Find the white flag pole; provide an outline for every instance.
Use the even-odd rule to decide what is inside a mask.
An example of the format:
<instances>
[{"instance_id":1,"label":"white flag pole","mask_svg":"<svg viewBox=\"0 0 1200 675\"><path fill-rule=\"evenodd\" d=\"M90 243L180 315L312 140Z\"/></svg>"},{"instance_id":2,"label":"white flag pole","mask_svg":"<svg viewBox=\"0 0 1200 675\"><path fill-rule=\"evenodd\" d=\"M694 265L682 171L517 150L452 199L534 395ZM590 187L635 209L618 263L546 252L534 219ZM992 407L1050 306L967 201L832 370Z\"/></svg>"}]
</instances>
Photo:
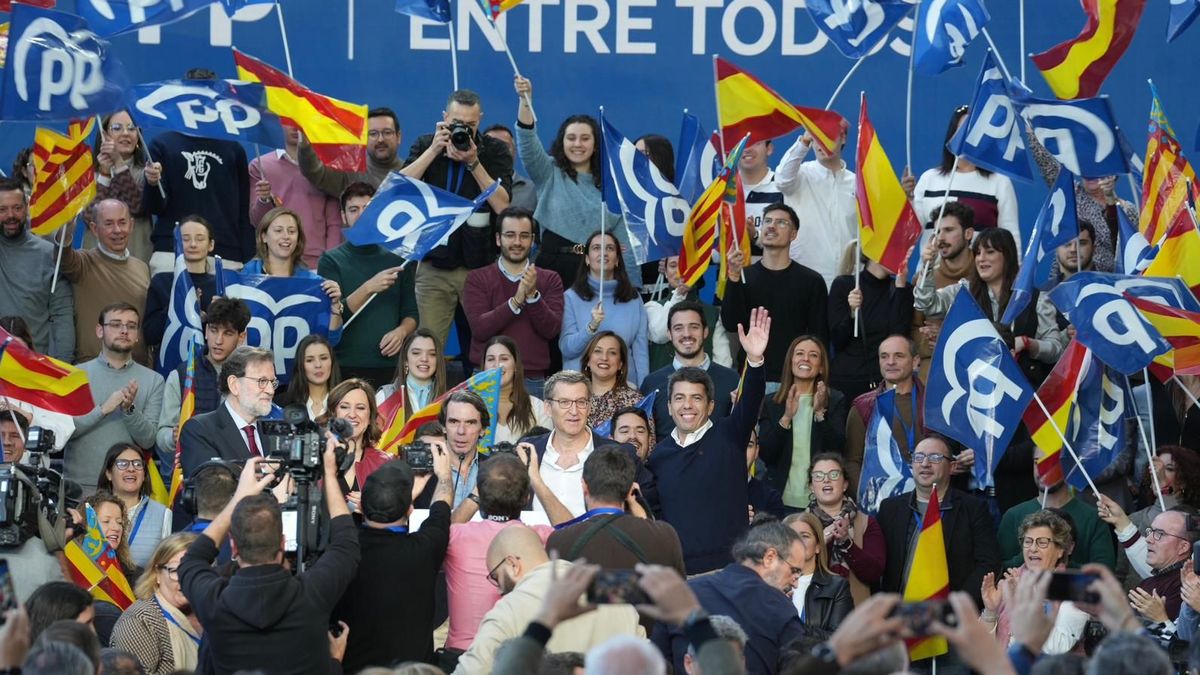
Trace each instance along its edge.
<instances>
[{"instance_id":1,"label":"white flag pole","mask_svg":"<svg viewBox=\"0 0 1200 675\"><path fill-rule=\"evenodd\" d=\"M1083 465L1081 460L1048 410L1036 392L1034 392L1034 399L1050 424L1052 428L1062 441L1063 447L1071 456L1075 461L1078 468L1087 481L1089 486L1093 491L1099 503L1101 494Z\"/></svg>"},{"instance_id":2,"label":"white flag pole","mask_svg":"<svg viewBox=\"0 0 1200 675\"><path fill-rule=\"evenodd\" d=\"M1146 433L1145 427L1137 408L1136 396L1131 395L1131 402L1134 407L1135 418L1143 446L1147 455L1149 471L1152 479L1153 488L1158 500L1161 510L1166 510L1165 500L1162 494L1157 474L1154 470L1153 463L1153 459L1155 455L1155 449L1150 442ZM1147 399L1151 396L1149 383L1147 380L1146 385ZM1127 386L1132 394L1132 387L1127 376L1125 376Z\"/></svg>"},{"instance_id":3,"label":"white flag pole","mask_svg":"<svg viewBox=\"0 0 1200 675\"><path fill-rule=\"evenodd\" d=\"M276 0L275 5L283 46L285 61L289 78L294 78L289 44L284 17L282 11L282 3Z\"/></svg>"}]
</instances>

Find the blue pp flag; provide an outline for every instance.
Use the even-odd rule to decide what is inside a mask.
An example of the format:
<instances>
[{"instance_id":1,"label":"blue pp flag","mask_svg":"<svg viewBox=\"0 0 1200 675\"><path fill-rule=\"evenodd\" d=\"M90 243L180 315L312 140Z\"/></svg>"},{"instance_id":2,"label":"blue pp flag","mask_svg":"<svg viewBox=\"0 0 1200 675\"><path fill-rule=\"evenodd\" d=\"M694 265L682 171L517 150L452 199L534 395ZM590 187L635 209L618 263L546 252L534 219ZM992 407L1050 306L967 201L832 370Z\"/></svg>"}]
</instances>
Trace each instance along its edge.
<instances>
[{"instance_id":1,"label":"blue pp flag","mask_svg":"<svg viewBox=\"0 0 1200 675\"><path fill-rule=\"evenodd\" d=\"M933 358L926 391L925 420L926 427L944 434L975 450L977 459L974 466L975 476L981 486L993 486L992 474L1018 427L1034 391L1006 345L965 287L961 287L945 318Z\"/></svg>"},{"instance_id":2,"label":"blue pp flag","mask_svg":"<svg viewBox=\"0 0 1200 675\"><path fill-rule=\"evenodd\" d=\"M985 56L975 94L967 119L948 143L948 148L953 155L965 157L981 167L1019 180L1032 181L1033 175L1024 141L1018 107L1014 102L1008 84L989 51ZM923 219L928 214L920 214Z\"/></svg>"},{"instance_id":3,"label":"blue pp flag","mask_svg":"<svg viewBox=\"0 0 1200 675\"><path fill-rule=\"evenodd\" d=\"M1050 287L1052 267L1057 255L1057 248L1078 237L1078 228L1073 176L1064 169L1060 169L1058 178L1046 199L1032 231L1031 237L1012 290L1010 298L1000 322L1010 325L1028 305L1032 297L1034 288L1045 290Z\"/></svg>"},{"instance_id":4,"label":"blue pp flag","mask_svg":"<svg viewBox=\"0 0 1200 675\"><path fill-rule=\"evenodd\" d=\"M645 413L649 419L653 419L654 415L653 408L658 394L658 390L654 390L644 397L634 406ZM594 427L594 432L600 436L611 438L612 434L614 419L610 418L602 421Z\"/></svg>"},{"instance_id":5,"label":"blue pp flag","mask_svg":"<svg viewBox=\"0 0 1200 675\"><path fill-rule=\"evenodd\" d=\"M211 5L215 4L217 0L77 0L76 10L101 36L112 36L148 27L168 24L185 18Z\"/></svg>"},{"instance_id":6,"label":"blue pp flag","mask_svg":"<svg viewBox=\"0 0 1200 675\"><path fill-rule=\"evenodd\" d=\"M1117 274L1139 275L1147 269L1157 255L1158 246L1151 246L1145 237L1129 219L1124 209L1119 206L1116 208L1118 221L1118 243L1114 265Z\"/></svg>"},{"instance_id":7,"label":"blue pp flag","mask_svg":"<svg viewBox=\"0 0 1200 675\"><path fill-rule=\"evenodd\" d=\"M807 0L806 6L815 25L837 48L844 56L855 59L863 57L884 41L890 31L911 11L913 4L905 0L861 0L857 2L847 2L843 0Z\"/></svg>"},{"instance_id":8,"label":"blue pp flag","mask_svg":"<svg viewBox=\"0 0 1200 675\"><path fill-rule=\"evenodd\" d=\"M919 10L919 24L914 27L914 60L916 70L927 75L936 75L950 68L962 65L965 51L970 44L981 32L990 18L982 0L922 0Z\"/></svg>"},{"instance_id":9,"label":"blue pp flag","mask_svg":"<svg viewBox=\"0 0 1200 675\"><path fill-rule=\"evenodd\" d=\"M677 188L661 174L657 167L609 122L601 111L601 123L605 154L605 185L610 187L617 204L607 203L610 211L623 214L627 227L634 260L639 264L655 261L679 254L682 243L682 235L691 211L690 205L681 197Z\"/></svg>"},{"instance_id":10,"label":"blue pp flag","mask_svg":"<svg viewBox=\"0 0 1200 675\"><path fill-rule=\"evenodd\" d=\"M395 12L417 17L440 23L448 23L452 20L449 0L396 0Z\"/></svg>"},{"instance_id":11,"label":"blue pp flag","mask_svg":"<svg viewBox=\"0 0 1200 675\"><path fill-rule=\"evenodd\" d=\"M1034 136L1071 173L1086 178L1101 178L1130 172L1127 147L1120 137L1112 109L1106 96L1065 101L1026 97L1018 102L1024 117L1032 125Z\"/></svg>"},{"instance_id":12,"label":"blue pp flag","mask_svg":"<svg viewBox=\"0 0 1200 675\"><path fill-rule=\"evenodd\" d=\"M284 147L284 136L279 118L267 109L266 92L262 84L228 80L171 80L133 86L128 93L128 110L139 127L167 129L191 136L227 140L276 147Z\"/></svg>"},{"instance_id":13,"label":"blue pp flag","mask_svg":"<svg viewBox=\"0 0 1200 675\"><path fill-rule=\"evenodd\" d=\"M675 171L675 183L682 198L689 204L693 204L721 170L722 160L719 149L713 142L714 134L705 134L695 116L685 112L681 124L680 140L677 145L677 151Z\"/></svg>"},{"instance_id":14,"label":"blue pp flag","mask_svg":"<svg viewBox=\"0 0 1200 675\"><path fill-rule=\"evenodd\" d=\"M158 354L157 371L165 377L188 359L190 346L194 339L203 343L204 338L200 313L200 303L186 265L180 231L177 225L174 232L175 261L168 305L167 322L162 342Z\"/></svg>"},{"instance_id":15,"label":"blue pp flag","mask_svg":"<svg viewBox=\"0 0 1200 675\"><path fill-rule=\"evenodd\" d=\"M911 467L904 461L893 433L893 421L895 417L895 390L888 390L877 397L875 407L868 425L858 492L859 506L870 515L876 514L883 500L889 497L901 494L914 488Z\"/></svg>"},{"instance_id":16,"label":"blue pp flag","mask_svg":"<svg viewBox=\"0 0 1200 675\"><path fill-rule=\"evenodd\" d=\"M433 248L446 242L454 231L482 206L495 190L499 183L495 182L472 201L393 171L367 206L354 226L345 232L346 239L358 246L378 244L408 260L421 261Z\"/></svg>"},{"instance_id":17,"label":"blue pp flag","mask_svg":"<svg viewBox=\"0 0 1200 675\"><path fill-rule=\"evenodd\" d=\"M1079 457L1082 468L1069 453L1063 453L1061 460L1062 469L1068 483L1080 490L1090 489L1085 474L1094 477L1105 471L1125 447L1127 438L1127 425L1135 413L1127 378L1102 363L1090 350L1079 378L1076 401L1069 418L1066 434L1071 439L1072 447Z\"/></svg>"},{"instance_id":18,"label":"blue pp flag","mask_svg":"<svg viewBox=\"0 0 1200 675\"><path fill-rule=\"evenodd\" d=\"M1169 19L1166 38L1167 42L1171 42L1190 26L1200 13L1200 0L1171 0Z\"/></svg>"},{"instance_id":19,"label":"blue pp flag","mask_svg":"<svg viewBox=\"0 0 1200 675\"><path fill-rule=\"evenodd\" d=\"M110 53L108 43L98 38L85 20L73 14L14 3L3 75L3 96L0 115L4 120L63 120L107 113L122 107L123 89L128 85L128 78L121 63Z\"/></svg>"},{"instance_id":20,"label":"blue pp flag","mask_svg":"<svg viewBox=\"0 0 1200 675\"><path fill-rule=\"evenodd\" d=\"M318 277L281 277L244 273L221 269L220 274L223 296L243 300L250 309L251 319L247 328L246 345L268 349L273 352L276 376L283 385L289 379L299 342L308 335L314 333L328 337L331 317L331 301L322 288L322 280Z\"/></svg>"}]
</instances>

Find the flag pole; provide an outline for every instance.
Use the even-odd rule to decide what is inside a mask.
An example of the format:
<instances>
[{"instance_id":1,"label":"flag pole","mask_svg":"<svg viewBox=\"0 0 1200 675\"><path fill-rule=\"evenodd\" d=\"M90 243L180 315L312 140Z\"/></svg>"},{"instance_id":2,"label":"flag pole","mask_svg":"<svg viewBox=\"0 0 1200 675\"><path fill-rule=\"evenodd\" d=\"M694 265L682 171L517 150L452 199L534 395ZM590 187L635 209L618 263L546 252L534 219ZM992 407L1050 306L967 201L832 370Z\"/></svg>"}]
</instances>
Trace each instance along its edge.
<instances>
[{"instance_id":1,"label":"flag pole","mask_svg":"<svg viewBox=\"0 0 1200 675\"><path fill-rule=\"evenodd\" d=\"M905 168L911 171L912 162L911 143L913 86L915 58L915 37L918 29L920 16L920 3L917 3L914 11L913 22L913 40L909 47L910 51L907 75L906 114L906 126L905 130L906 148L906 159Z\"/></svg>"},{"instance_id":2,"label":"flag pole","mask_svg":"<svg viewBox=\"0 0 1200 675\"><path fill-rule=\"evenodd\" d=\"M282 3L278 0L276 0L275 5L283 46L285 61L289 78L294 78L293 69L291 60L289 42L284 17L282 11Z\"/></svg>"},{"instance_id":3,"label":"flag pole","mask_svg":"<svg viewBox=\"0 0 1200 675\"><path fill-rule=\"evenodd\" d=\"M1198 400L1196 395L1192 393L1182 381L1178 379L1177 375L1173 374L1170 379L1182 389L1186 397L1190 400L1191 404L1200 408L1200 400Z\"/></svg>"},{"instance_id":4,"label":"flag pole","mask_svg":"<svg viewBox=\"0 0 1200 675\"><path fill-rule=\"evenodd\" d=\"M492 25L500 39L505 54L516 77L522 77L518 67L507 43L506 36L497 29L493 18L491 21ZM527 95L521 95L530 111L535 124L537 123L537 116L532 105L531 98Z\"/></svg>"},{"instance_id":5,"label":"flag pole","mask_svg":"<svg viewBox=\"0 0 1200 675\"><path fill-rule=\"evenodd\" d=\"M455 29L453 18L452 16L450 20L447 24L449 31L449 41L453 83L453 88L456 92L459 88L459 78Z\"/></svg>"},{"instance_id":6,"label":"flag pole","mask_svg":"<svg viewBox=\"0 0 1200 675\"><path fill-rule=\"evenodd\" d=\"M1022 83L1024 83L1026 78L1026 58L1023 56L1026 54L1025 47L1026 42L1025 39L1025 0L1019 0L1019 52L1022 56L1020 63L1020 74Z\"/></svg>"},{"instance_id":7,"label":"flag pole","mask_svg":"<svg viewBox=\"0 0 1200 675\"><path fill-rule=\"evenodd\" d=\"M1126 176L1130 186L1132 195L1132 200L1136 208L1140 213L1140 186L1137 185L1133 178L1133 173L1127 173Z\"/></svg>"},{"instance_id":8,"label":"flag pole","mask_svg":"<svg viewBox=\"0 0 1200 675\"><path fill-rule=\"evenodd\" d=\"M145 155L147 163L155 163L155 160L151 157L148 149L148 145L145 141L144 136L140 127L138 127L137 134ZM167 196L163 188L161 174L157 187L162 199L166 200Z\"/></svg>"},{"instance_id":9,"label":"flag pole","mask_svg":"<svg viewBox=\"0 0 1200 675\"><path fill-rule=\"evenodd\" d=\"M377 292L369 295L368 297L351 318L343 322L341 329L345 331L349 326L366 308L378 295ZM402 271L410 261L409 259L405 259L399 267L399 271Z\"/></svg>"},{"instance_id":10,"label":"flag pole","mask_svg":"<svg viewBox=\"0 0 1200 675\"><path fill-rule=\"evenodd\" d=\"M996 59L999 66L1003 73L1006 80L1013 80L1012 76L989 33L986 27L982 27L981 31L990 48Z\"/></svg>"},{"instance_id":11,"label":"flag pole","mask_svg":"<svg viewBox=\"0 0 1200 675\"><path fill-rule=\"evenodd\" d=\"M347 37L347 60L354 60L354 18L355 0L347 0L347 26L348 30Z\"/></svg>"},{"instance_id":12,"label":"flag pole","mask_svg":"<svg viewBox=\"0 0 1200 675\"><path fill-rule=\"evenodd\" d=\"M66 231L65 233L65 227L60 229L57 234L58 240L58 247L55 266L53 272L50 292L53 294L56 291L57 281L59 275L63 253L65 246ZM74 220L75 226L77 229L79 225L79 215L77 214Z\"/></svg>"},{"instance_id":13,"label":"flag pole","mask_svg":"<svg viewBox=\"0 0 1200 675\"><path fill-rule=\"evenodd\" d=\"M1048 410L1038 394L1035 392L1033 397L1042 411L1052 428L1059 437L1063 444L1063 448L1066 449L1075 461L1077 466L1087 481L1088 485L1093 491L1099 502L1101 494L1078 456L1053 417Z\"/></svg>"},{"instance_id":14,"label":"flag pole","mask_svg":"<svg viewBox=\"0 0 1200 675\"><path fill-rule=\"evenodd\" d=\"M1148 465L1152 480L1154 490L1158 500L1161 510L1166 511L1165 499L1162 494L1157 474L1154 470L1153 465L1153 460L1155 448L1151 447L1146 434L1145 428L1140 415L1137 409L1136 396L1132 396L1132 386L1127 375L1125 377L1126 385L1131 394L1130 398L1131 402L1134 407L1134 411L1140 436L1148 458ZM1148 381L1146 382L1147 400L1151 397L1150 385Z\"/></svg>"},{"instance_id":15,"label":"flag pole","mask_svg":"<svg viewBox=\"0 0 1200 675\"><path fill-rule=\"evenodd\" d=\"M1157 448L1156 432L1155 431L1152 392L1153 394L1148 367L1143 369L1143 377L1147 390L1147 415L1150 420L1150 424L1148 428L1151 449L1156 452Z\"/></svg>"},{"instance_id":16,"label":"flag pole","mask_svg":"<svg viewBox=\"0 0 1200 675\"><path fill-rule=\"evenodd\" d=\"M830 110L833 104L844 87L852 76L871 53L871 51L858 58L852 66L847 72L839 84L834 91L824 108L826 111ZM886 33L883 39L886 40L888 36Z\"/></svg>"},{"instance_id":17,"label":"flag pole","mask_svg":"<svg viewBox=\"0 0 1200 675\"><path fill-rule=\"evenodd\" d=\"M861 269L860 265L861 261L861 241L862 233L860 227L855 240L854 274L855 284L855 290L861 292ZM861 303L859 308L854 309L854 322L853 337L858 338L860 330ZM860 91L860 109L859 122L856 133L861 137L861 124L862 116L861 112L864 108L865 104L865 91ZM839 212L839 220L841 213L841 201L837 199L836 206Z\"/></svg>"},{"instance_id":18,"label":"flag pole","mask_svg":"<svg viewBox=\"0 0 1200 675\"><path fill-rule=\"evenodd\" d=\"M934 224L934 231L932 236L936 238L939 234L940 230L940 221L943 217L946 203L948 202L959 163L959 158L956 154L950 170L949 180L945 189L944 198L939 208L937 219ZM921 271L915 283L916 287L922 285L933 261L928 259L922 267ZM923 217L921 214L917 214L919 218Z\"/></svg>"},{"instance_id":19,"label":"flag pole","mask_svg":"<svg viewBox=\"0 0 1200 675\"><path fill-rule=\"evenodd\" d=\"M607 262L607 246L605 238L605 223L604 186L604 174L603 167L601 167L599 208L600 216L599 238L600 254L599 289L599 304L603 308L603 290L605 266ZM601 152L604 146L603 131L604 108L602 104L599 108L601 123L601 131L600 148L596 150ZM584 253L585 259L589 252L585 249Z\"/></svg>"}]
</instances>

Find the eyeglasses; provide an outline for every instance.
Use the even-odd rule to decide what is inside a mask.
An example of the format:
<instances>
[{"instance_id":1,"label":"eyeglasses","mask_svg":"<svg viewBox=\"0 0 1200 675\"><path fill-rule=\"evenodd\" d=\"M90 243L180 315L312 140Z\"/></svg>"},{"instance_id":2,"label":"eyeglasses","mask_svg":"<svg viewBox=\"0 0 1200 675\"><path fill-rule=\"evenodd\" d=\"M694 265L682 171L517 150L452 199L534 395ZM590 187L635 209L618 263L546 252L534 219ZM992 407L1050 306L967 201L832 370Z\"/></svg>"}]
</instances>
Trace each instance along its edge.
<instances>
[{"instance_id":1,"label":"eyeglasses","mask_svg":"<svg viewBox=\"0 0 1200 675\"><path fill-rule=\"evenodd\" d=\"M923 463L927 461L932 464L939 464L949 459L946 455L936 454L914 453L912 456L912 463L917 464Z\"/></svg>"},{"instance_id":2,"label":"eyeglasses","mask_svg":"<svg viewBox=\"0 0 1200 675\"><path fill-rule=\"evenodd\" d=\"M565 411L573 408L577 408L581 410L587 409L590 405L590 399L546 399L551 402L560 410Z\"/></svg>"},{"instance_id":3,"label":"eyeglasses","mask_svg":"<svg viewBox=\"0 0 1200 675\"><path fill-rule=\"evenodd\" d=\"M131 333L137 331L139 327L139 323L133 322L127 322L111 321L103 324L105 327L118 332L126 331Z\"/></svg>"},{"instance_id":4,"label":"eyeglasses","mask_svg":"<svg viewBox=\"0 0 1200 675\"><path fill-rule=\"evenodd\" d=\"M138 131L138 127L132 124L127 125L119 124L109 124L109 133L121 133L127 131L131 133L135 133Z\"/></svg>"},{"instance_id":5,"label":"eyeglasses","mask_svg":"<svg viewBox=\"0 0 1200 675\"><path fill-rule=\"evenodd\" d=\"M509 231L501 233L501 238L509 241L513 240L530 241L534 238L531 232L516 232Z\"/></svg>"},{"instance_id":6,"label":"eyeglasses","mask_svg":"<svg viewBox=\"0 0 1200 675\"><path fill-rule=\"evenodd\" d=\"M257 378L257 379L246 376L242 376L238 378L249 380L257 385L259 390L265 390L269 389L274 390L279 386L279 379Z\"/></svg>"},{"instance_id":7,"label":"eyeglasses","mask_svg":"<svg viewBox=\"0 0 1200 675\"><path fill-rule=\"evenodd\" d=\"M140 459L135 459L131 460L127 459L118 459L113 462L116 469L123 471L132 469L139 471L143 470L145 467L144 461Z\"/></svg>"},{"instance_id":8,"label":"eyeglasses","mask_svg":"<svg viewBox=\"0 0 1200 675\"><path fill-rule=\"evenodd\" d=\"M811 475L813 482L836 481L842 477L842 470L832 470L830 471L813 471Z\"/></svg>"},{"instance_id":9,"label":"eyeglasses","mask_svg":"<svg viewBox=\"0 0 1200 675\"><path fill-rule=\"evenodd\" d=\"M1051 538L1045 537L1034 538L1026 537L1018 540L1023 548L1027 549L1035 547L1039 550L1044 550L1048 548L1053 541Z\"/></svg>"},{"instance_id":10,"label":"eyeglasses","mask_svg":"<svg viewBox=\"0 0 1200 675\"><path fill-rule=\"evenodd\" d=\"M396 136L397 134L396 130L392 129L385 129L383 130L372 130L368 132L368 137L372 139L377 139L381 137L386 138L391 138Z\"/></svg>"},{"instance_id":11,"label":"eyeglasses","mask_svg":"<svg viewBox=\"0 0 1200 675\"><path fill-rule=\"evenodd\" d=\"M1144 536L1150 541L1156 543L1161 541L1164 536L1173 537L1185 541L1189 541L1187 538L1177 535L1169 533L1159 528L1147 527L1144 532Z\"/></svg>"},{"instance_id":12,"label":"eyeglasses","mask_svg":"<svg viewBox=\"0 0 1200 675\"><path fill-rule=\"evenodd\" d=\"M165 565L160 565L159 569L166 572L169 578L177 580L178 576L179 566L172 567Z\"/></svg>"},{"instance_id":13,"label":"eyeglasses","mask_svg":"<svg viewBox=\"0 0 1200 675\"><path fill-rule=\"evenodd\" d=\"M786 217L779 218L763 217L761 222L763 226L767 225L792 226L792 221Z\"/></svg>"},{"instance_id":14,"label":"eyeglasses","mask_svg":"<svg viewBox=\"0 0 1200 675\"><path fill-rule=\"evenodd\" d=\"M496 588L500 587L498 576L498 572L503 565L511 558L516 560L520 560L520 556L506 556L494 567L490 570L487 576L488 581Z\"/></svg>"}]
</instances>

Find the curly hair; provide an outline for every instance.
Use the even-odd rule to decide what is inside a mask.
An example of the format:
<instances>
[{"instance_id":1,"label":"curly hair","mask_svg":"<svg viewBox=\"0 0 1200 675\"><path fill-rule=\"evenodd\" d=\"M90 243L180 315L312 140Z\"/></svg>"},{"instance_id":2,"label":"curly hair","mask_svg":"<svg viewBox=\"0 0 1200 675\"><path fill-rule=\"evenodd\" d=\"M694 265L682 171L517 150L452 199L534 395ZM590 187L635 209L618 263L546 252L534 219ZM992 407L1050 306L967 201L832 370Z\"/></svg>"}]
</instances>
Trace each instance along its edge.
<instances>
[{"instance_id":1,"label":"curly hair","mask_svg":"<svg viewBox=\"0 0 1200 675\"><path fill-rule=\"evenodd\" d=\"M1055 566L1066 563L1075 545L1072 525L1064 517L1048 508L1028 514L1022 521L1018 529L1018 543L1022 540L1028 530L1038 527L1045 527L1051 531L1051 539L1062 551L1061 557L1055 561Z\"/></svg>"},{"instance_id":2,"label":"curly hair","mask_svg":"<svg viewBox=\"0 0 1200 675\"><path fill-rule=\"evenodd\" d=\"M1175 465L1176 480L1173 493L1178 497L1179 503L1200 508L1200 455L1189 448L1177 445L1160 445L1155 452L1155 456L1171 455ZM1155 502L1156 498L1153 488L1153 481L1148 470L1143 477L1140 491L1144 499L1148 502Z\"/></svg>"},{"instance_id":3,"label":"curly hair","mask_svg":"<svg viewBox=\"0 0 1200 675\"><path fill-rule=\"evenodd\" d=\"M88 497L85 503L97 511L102 504L111 504L118 507L123 526L121 540L115 551L120 564L127 577L133 578L137 569L132 559L129 549L129 521L127 511L123 501L107 490L101 490Z\"/></svg>"}]
</instances>

